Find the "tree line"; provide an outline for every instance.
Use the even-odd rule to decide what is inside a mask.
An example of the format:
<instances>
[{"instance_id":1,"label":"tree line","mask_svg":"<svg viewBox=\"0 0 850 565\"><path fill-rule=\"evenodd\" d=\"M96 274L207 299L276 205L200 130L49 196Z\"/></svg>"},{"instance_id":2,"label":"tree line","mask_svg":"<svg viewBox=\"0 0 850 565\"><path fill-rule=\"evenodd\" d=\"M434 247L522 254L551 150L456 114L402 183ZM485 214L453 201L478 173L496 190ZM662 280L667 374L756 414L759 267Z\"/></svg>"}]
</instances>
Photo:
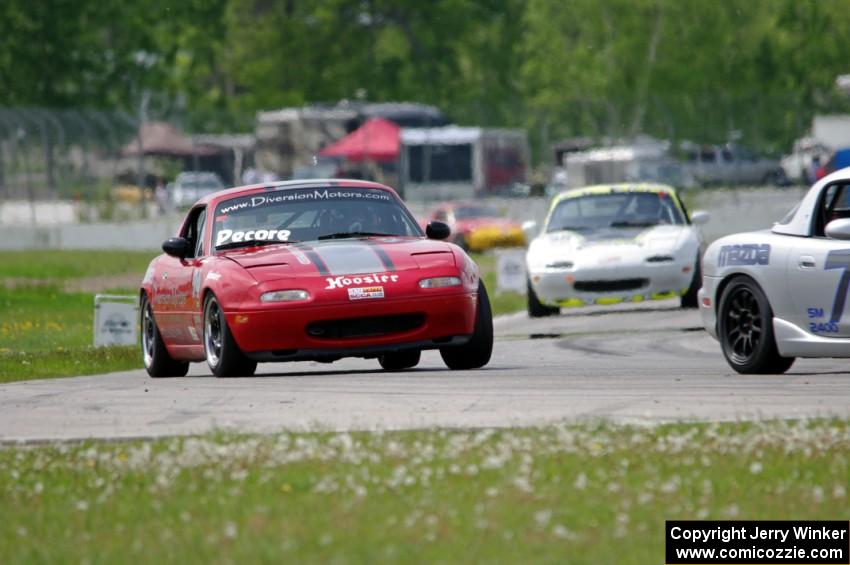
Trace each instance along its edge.
<instances>
[{"instance_id":1,"label":"tree line","mask_svg":"<svg viewBox=\"0 0 850 565\"><path fill-rule=\"evenodd\" d=\"M803 132L816 112L847 110L848 97L835 90L836 75L850 72L850 0L414 0L125 0L6 0L0 4L0 106L119 109L135 113L144 99L152 115L175 120L194 132L250 130L257 110L358 98L370 101L414 101L437 105L458 123L527 128L536 144L572 136L624 136L642 132L668 138L720 143L736 135L761 148L784 149Z\"/></svg>"}]
</instances>

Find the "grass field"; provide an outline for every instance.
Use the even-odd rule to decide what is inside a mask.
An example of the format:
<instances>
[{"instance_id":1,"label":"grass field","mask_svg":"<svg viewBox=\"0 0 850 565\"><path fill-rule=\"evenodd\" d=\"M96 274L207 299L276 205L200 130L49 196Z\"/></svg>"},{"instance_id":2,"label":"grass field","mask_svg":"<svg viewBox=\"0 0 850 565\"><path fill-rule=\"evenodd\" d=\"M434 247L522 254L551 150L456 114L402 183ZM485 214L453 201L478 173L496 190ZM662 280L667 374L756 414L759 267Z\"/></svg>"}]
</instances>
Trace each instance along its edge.
<instances>
[{"instance_id":1,"label":"grass field","mask_svg":"<svg viewBox=\"0 0 850 565\"><path fill-rule=\"evenodd\" d=\"M0 279L21 278L44 281L63 281L67 279L133 273L137 273L140 281L150 261L157 253L153 252L116 251L108 250L38 250L30 251L0 252Z\"/></svg>"},{"instance_id":2,"label":"grass field","mask_svg":"<svg viewBox=\"0 0 850 565\"><path fill-rule=\"evenodd\" d=\"M81 291L77 287L122 294L136 294L138 284L155 252L41 250L20 252L0 252L0 341L0 382L28 379L93 374L142 367L137 350L131 347L92 348L94 291ZM490 292L494 315L524 309L524 297L514 293L495 294L495 258L487 255L476 255Z\"/></svg>"},{"instance_id":3,"label":"grass field","mask_svg":"<svg viewBox=\"0 0 850 565\"><path fill-rule=\"evenodd\" d=\"M6 562L167 562L172 563L357 562L663 563L665 519L842 519L849 515L850 425L842 420L802 423L674 425L655 428L584 425L551 426L542 429L232 436L222 435L140 442L0 448L0 554Z\"/></svg>"},{"instance_id":4,"label":"grass field","mask_svg":"<svg viewBox=\"0 0 850 565\"><path fill-rule=\"evenodd\" d=\"M137 290L129 282L114 288L116 278L139 282L155 252L84 251L40 250L19 252L0 252L0 309L4 314L0 320L0 383L25 379L89 374L129 369L141 366L138 351L129 347L92 348L94 293L68 290L83 280L87 285L102 291L136 295Z\"/></svg>"}]
</instances>

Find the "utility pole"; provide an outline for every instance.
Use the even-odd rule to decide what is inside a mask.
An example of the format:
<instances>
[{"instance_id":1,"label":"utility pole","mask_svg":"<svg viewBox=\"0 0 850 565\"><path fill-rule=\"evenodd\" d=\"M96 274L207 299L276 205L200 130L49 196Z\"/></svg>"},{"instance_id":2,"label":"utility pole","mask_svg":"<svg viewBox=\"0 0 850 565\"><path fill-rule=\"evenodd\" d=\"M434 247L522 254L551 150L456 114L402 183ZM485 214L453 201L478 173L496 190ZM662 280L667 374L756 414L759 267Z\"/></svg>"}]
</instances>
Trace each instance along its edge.
<instances>
[{"instance_id":1,"label":"utility pole","mask_svg":"<svg viewBox=\"0 0 850 565\"><path fill-rule=\"evenodd\" d=\"M145 178L144 149L142 132L147 120L147 115L150 98L150 92L147 89L143 90L139 106L139 126L137 134L138 144L138 160L137 183L141 196L140 200L141 212L141 218L147 218L147 204L145 200Z\"/></svg>"}]
</instances>

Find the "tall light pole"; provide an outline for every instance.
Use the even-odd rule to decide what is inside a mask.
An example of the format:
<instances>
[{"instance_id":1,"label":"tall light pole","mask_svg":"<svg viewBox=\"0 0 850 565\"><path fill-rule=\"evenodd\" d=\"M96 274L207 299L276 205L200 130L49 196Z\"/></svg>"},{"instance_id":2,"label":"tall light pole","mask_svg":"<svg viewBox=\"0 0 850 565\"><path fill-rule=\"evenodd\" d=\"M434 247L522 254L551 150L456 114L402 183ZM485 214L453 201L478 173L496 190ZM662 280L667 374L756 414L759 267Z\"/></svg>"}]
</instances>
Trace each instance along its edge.
<instances>
[{"instance_id":1,"label":"tall light pole","mask_svg":"<svg viewBox=\"0 0 850 565\"><path fill-rule=\"evenodd\" d=\"M144 126L147 120L147 116L150 99L150 92L146 89L143 90L139 106L138 133L138 159L137 182L141 197L140 199L141 213L142 218L147 218L147 204L145 200L145 187L144 183L145 177L144 154L143 136L142 134Z\"/></svg>"}]
</instances>

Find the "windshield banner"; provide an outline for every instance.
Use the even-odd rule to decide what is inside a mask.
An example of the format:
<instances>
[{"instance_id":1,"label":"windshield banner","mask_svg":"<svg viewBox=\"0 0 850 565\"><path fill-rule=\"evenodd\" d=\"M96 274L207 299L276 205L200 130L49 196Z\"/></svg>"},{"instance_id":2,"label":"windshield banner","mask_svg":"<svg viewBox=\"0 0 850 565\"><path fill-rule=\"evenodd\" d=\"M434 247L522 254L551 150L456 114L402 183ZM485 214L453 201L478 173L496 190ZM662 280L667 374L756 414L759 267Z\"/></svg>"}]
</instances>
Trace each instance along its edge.
<instances>
[{"instance_id":1,"label":"windshield banner","mask_svg":"<svg viewBox=\"0 0 850 565\"><path fill-rule=\"evenodd\" d=\"M228 201L219 205L218 214L228 214L245 210L296 202L336 200L351 200L392 201L392 196L383 190L340 188L320 188L305 190L287 190L274 193L258 194Z\"/></svg>"}]
</instances>

